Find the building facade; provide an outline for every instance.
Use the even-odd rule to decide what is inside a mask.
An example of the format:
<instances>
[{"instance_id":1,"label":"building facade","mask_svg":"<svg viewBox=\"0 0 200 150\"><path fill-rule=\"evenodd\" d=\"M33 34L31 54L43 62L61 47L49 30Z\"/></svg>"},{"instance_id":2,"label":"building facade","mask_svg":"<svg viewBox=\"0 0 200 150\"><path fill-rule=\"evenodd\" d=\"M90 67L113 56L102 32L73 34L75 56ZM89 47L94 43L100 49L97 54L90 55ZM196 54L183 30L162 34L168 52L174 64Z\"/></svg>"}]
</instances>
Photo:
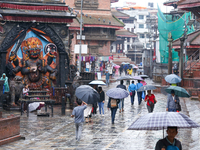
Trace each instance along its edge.
<instances>
[{"instance_id":1,"label":"building facade","mask_svg":"<svg viewBox=\"0 0 200 150\"><path fill-rule=\"evenodd\" d=\"M90 71L94 71L94 69L99 67L100 66L96 66L100 63L93 64L96 62L103 62L103 66L107 66L104 64L109 61L109 57L111 56L110 50L112 42L116 41L116 30L123 29L124 25L124 24L112 15L110 7L110 1L104 0L94 0L90 1L86 0L83 0L83 9L82 13L83 21L83 34L84 40L83 38L82 44L85 45L85 53L82 53L82 63L81 65L83 69L87 68L86 64L90 63ZM74 39L73 37L71 47L73 54L71 54L71 64L75 64L78 62L79 58L79 51L80 37L79 39L80 31L81 5L81 1L75 0L67 0L64 2L70 6L77 15L77 18L73 20L75 21L69 26L70 34L74 34Z\"/></svg>"}]
</instances>

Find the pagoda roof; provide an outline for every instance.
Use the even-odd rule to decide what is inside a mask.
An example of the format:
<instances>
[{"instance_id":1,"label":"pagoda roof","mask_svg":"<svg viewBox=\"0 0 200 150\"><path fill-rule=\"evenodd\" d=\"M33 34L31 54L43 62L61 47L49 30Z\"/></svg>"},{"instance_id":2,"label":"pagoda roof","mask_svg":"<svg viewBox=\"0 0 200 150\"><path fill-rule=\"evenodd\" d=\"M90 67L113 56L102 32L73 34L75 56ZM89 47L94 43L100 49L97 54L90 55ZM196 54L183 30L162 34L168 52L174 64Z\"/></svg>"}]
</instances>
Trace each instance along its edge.
<instances>
[{"instance_id":1,"label":"pagoda roof","mask_svg":"<svg viewBox=\"0 0 200 150\"><path fill-rule=\"evenodd\" d=\"M165 2L164 1L163 5L168 6L172 6L176 5L179 0L169 0Z\"/></svg>"},{"instance_id":2,"label":"pagoda roof","mask_svg":"<svg viewBox=\"0 0 200 150\"><path fill-rule=\"evenodd\" d=\"M198 30L196 31L191 33L187 35L187 42L189 42L189 45L186 46L186 48L200 48L200 30ZM180 38L172 42L172 48L176 49L180 49L181 47L181 43Z\"/></svg>"},{"instance_id":3,"label":"pagoda roof","mask_svg":"<svg viewBox=\"0 0 200 150\"><path fill-rule=\"evenodd\" d=\"M122 30L117 30L116 33L117 37L137 37L137 34L131 32L125 29L120 29Z\"/></svg>"},{"instance_id":4,"label":"pagoda roof","mask_svg":"<svg viewBox=\"0 0 200 150\"><path fill-rule=\"evenodd\" d=\"M111 3L114 3L120 1L118 0L111 0Z\"/></svg>"},{"instance_id":5,"label":"pagoda roof","mask_svg":"<svg viewBox=\"0 0 200 150\"><path fill-rule=\"evenodd\" d=\"M25 22L39 22L58 23L72 23L74 17L75 18L76 16L72 13L70 12L68 6L63 3L57 3L59 4L53 3L42 3L22 2L4 1L0 1L0 12L2 15L4 20L6 21Z\"/></svg>"},{"instance_id":6,"label":"pagoda roof","mask_svg":"<svg viewBox=\"0 0 200 150\"><path fill-rule=\"evenodd\" d=\"M124 24L114 16L112 15L102 15L98 14L100 15L94 14L86 14L88 15L83 15L83 26L86 27L93 27L106 28L121 29L124 27ZM79 21L80 23L80 15L77 17Z\"/></svg>"},{"instance_id":7,"label":"pagoda roof","mask_svg":"<svg viewBox=\"0 0 200 150\"><path fill-rule=\"evenodd\" d=\"M111 10L112 14L113 15L117 18L124 19L129 19L130 17L130 16L126 14L116 10Z\"/></svg>"}]
</instances>

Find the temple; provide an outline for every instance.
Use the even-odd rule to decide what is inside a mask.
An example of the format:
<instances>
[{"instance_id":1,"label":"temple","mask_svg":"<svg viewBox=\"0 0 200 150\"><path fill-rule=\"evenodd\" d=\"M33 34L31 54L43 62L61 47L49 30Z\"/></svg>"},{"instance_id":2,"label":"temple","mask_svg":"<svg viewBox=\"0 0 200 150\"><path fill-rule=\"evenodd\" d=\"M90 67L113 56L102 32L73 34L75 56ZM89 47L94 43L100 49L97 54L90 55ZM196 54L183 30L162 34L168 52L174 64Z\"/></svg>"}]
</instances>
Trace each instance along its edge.
<instances>
[{"instance_id":1,"label":"temple","mask_svg":"<svg viewBox=\"0 0 200 150\"><path fill-rule=\"evenodd\" d=\"M15 0L11 1L1 0L0 5L1 10L0 12L2 16L0 28L0 32L1 36L0 41L1 45L0 50L1 59L0 70L0 75L5 71L10 81L16 76L22 76L24 84L28 84L31 89L35 89L48 88L52 86L65 86L65 82L67 70L65 69L69 64L69 46L68 42L69 38L68 29L67 25L73 22L74 14L70 12L69 7L64 3L60 1L56 0L52 1L53 0Z\"/></svg>"}]
</instances>

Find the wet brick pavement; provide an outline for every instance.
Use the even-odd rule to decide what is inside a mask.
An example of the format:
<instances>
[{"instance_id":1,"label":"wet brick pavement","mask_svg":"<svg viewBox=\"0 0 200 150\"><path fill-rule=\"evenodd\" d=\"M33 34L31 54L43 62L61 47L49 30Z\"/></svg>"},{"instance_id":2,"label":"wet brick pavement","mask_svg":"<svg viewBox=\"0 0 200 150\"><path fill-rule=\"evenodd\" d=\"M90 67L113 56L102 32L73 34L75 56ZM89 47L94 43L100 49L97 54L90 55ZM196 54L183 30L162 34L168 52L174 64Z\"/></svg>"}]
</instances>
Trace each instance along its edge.
<instances>
[{"instance_id":1,"label":"wet brick pavement","mask_svg":"<svg viewBox=\"0 0 200 150\"><path fill-rule=\"evenodd\" d=\"M125 99L125 110L122 114L117 111L115 122L115 125L111 125L110 111L107 110L107 101L104 107L105 109L105 116L101 116L98 114L92 117L92 123L85 123L83 127L83 131L81 141L76 142L75 137L75 132L74 119L70 117L72 111L66 110L66 116L61 116L61 109L59 106L55 106L54 117L37 117L35 113L31 113L28 119L25 113L21 118L21 135L25 137L26 139L7 144L0 147L1 150L112 150L153 150L157 141L163 137L163 130L155 131L144 131L126 130L131 124L134 121L139 117L147 113L146 105L143 100L142 105L138 106L137 99L135 96L135 102L134 106L130 106L130 97ZM183 146L183 150L199 150L199 129L180 129L177 138L181 141ZM200 103L197 101L192 101L188 99L181 99L181 103L183 111L181 112L189 116L196 122L200 123ZM158 101L155 107L154 111L157 112L161 111L165 111L166 101L166 96L162 94L158 93L154 93ZM115 87L120 82L116 82L111 84L109 88ZM4 111L3 113L4 117L10 113ZM152 84L151 80L147 80L148 84ZM108 89L107 87L103 87L104 91ZM17 111L15 114L19 114ZM106 100L108 99L106 96Z\"/></svg>"}]
</instances>

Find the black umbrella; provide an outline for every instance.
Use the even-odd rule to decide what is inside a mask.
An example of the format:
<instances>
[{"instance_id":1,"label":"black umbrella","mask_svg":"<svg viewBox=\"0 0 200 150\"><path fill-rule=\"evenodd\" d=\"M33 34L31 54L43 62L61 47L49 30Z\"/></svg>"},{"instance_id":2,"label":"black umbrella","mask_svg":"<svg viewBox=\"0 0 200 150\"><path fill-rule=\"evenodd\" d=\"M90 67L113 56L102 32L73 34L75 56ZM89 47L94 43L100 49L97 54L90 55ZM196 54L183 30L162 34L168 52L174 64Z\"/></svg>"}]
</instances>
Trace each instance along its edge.
<instances>
[{"instance_id":1,"label":"black umbrella","mask_svg":"<svg viewBox=\"0 0 200 150\"><path fill-rule=\"evenodd\" d=\"M116 80L120 81L118 80L132 80L132 77L127 75L125 76L120 77Z\"/></svg>"},{"instance_id":2,"label":"black umbrella","mask_svg":"<svg viewBox=\"0 0 200 150\"><path fill-rule=\"evenodd\" d=\"M80 99L88 104L93 104L99 101L100 100L100 96L99 94L95 89L88 85L82 85L80 86L76 89L75 94L78 99Z\"/></svg>"},{"instance_id":3,"label":"black umbrella","mask_svg":"<svg viewBox=\"0 0 200 150\"><path fill-rule=\"evenodd\" d=\"M142 78L149 78L149 76L145 75L138 75Z\"/></svg>"},{"instance_id":4,"label":"black umbrella","mask_svg":"<svg viewBox=\"0 0 200 150\"><path fill-rule=\"evenodd\" d=\"M149 90L153 90L157 88L156 87L151 85L146 85L144 86L143 86L138 89L138 92Z\"/></svg>"}]
</instances>

